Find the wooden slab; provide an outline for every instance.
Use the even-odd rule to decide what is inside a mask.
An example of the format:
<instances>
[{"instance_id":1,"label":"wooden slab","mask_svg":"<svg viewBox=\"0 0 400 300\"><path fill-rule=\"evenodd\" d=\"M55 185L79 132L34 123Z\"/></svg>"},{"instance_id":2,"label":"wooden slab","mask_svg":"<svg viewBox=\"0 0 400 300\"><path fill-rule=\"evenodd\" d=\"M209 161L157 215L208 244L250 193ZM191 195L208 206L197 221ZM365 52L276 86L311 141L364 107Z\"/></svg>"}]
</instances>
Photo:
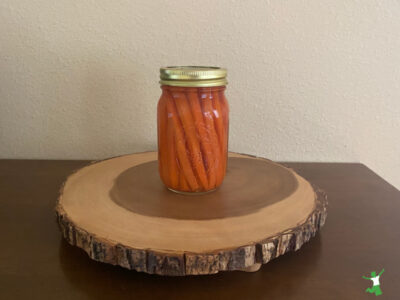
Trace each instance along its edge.
<instances>
[{"instance_id":1,"label":"wooden slab","mask_svg":"<svg viewBox=\"0 0 400 300\"><path fill-rule=\"evenodd\" d=\"M95 163L81 169L70 176L62 188L56 209L59 225L68 242L85 250L92 259L147 273L166 275L187 275L210 274L228 270L240 270L255 271L263 263L292 250L298 250L304 242L308 241L324 223L326 216L326 197L322 192L313 188L307 181L291 170L268 160L240 154L230 153L227 175L222 186L215 192L199 196L180 195L169 191L163 186L158 176L156 151L123 156Z\"/></svg>"}]
</instances>

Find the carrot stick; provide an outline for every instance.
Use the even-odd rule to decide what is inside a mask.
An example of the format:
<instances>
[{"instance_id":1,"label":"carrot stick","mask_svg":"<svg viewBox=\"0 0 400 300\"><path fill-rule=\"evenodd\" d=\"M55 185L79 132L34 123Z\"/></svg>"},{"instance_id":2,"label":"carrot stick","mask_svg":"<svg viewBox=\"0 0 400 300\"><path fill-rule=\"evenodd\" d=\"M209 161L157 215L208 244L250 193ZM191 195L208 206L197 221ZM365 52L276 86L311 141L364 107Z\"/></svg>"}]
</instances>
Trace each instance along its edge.
<instances>
[{"instance_id":1,"label":"carrot stick","mask_svg":"<svg viewBox=\"0 0 400 300\"><path fill-rule=\"evenodd\" d=\"M228 153L229 149L228 150L229 140L229 107L228 103L224 94L224 92L223 90L219 92L219 98L221 106L223 122L225 138L224 141L225 139L226 146L225 144L226 153ZM226 172L226 168L227 160L224 160L224 173Z\"/></svg>"},{"instance_id":2,"label":"carrot stick","mask_svg":"<svg viewBox=\"0 0 400 300\"><path fill-rule=\"evenodd\" d=\"M213 91L212 93L213 101L212 101L214 109L213 111L214 115L214 122L219 141L221 153L221 167L218 174L217 183L218 185L222 183L223 178L225 174L226 162L226 139L225 128L223 122L223 114L220 103L219 95L217 91Z\"/></svg>"},{"instance_id":3,"label":"carrot stick","mask_svg":"<svg viewBox=\"0 0 400 300\"><path fill-rule=\"evenodd\" d=\"M224 128L226 132L228 132L229 126L229 107L228 103L224 94L224 91L220 91L219 94L219 98L222 112L223 122Z\"/></svg>"},{"instance_id":4,"label":"carrot stick","mask_svg":"<svg viewBox=\"0 0 400 300\"><path fill-rule=\"evenodd\" d=\"M180 190L185 191L190 191L188 184L184 176L184 174L181 170L180 172Z\"/></svg>"},{"instance_id":5,"label":"carrot stick","mask_svg":"<svg viewBox=\"0 0 400 300\"><path fill-rule=\"evenodd\" d=\"M218 137L215 130L213 108L211 96L209 93L201 91L200 93L204 95L201 99L202 106L205 125L207 131L209 135L211 147L212 147L214 159L214 166L216 174L216 185L218 185L218 182L222 181L221 176L221 151L218 140ZM223 178L223 173L222 176Z\"/></svg>"},{"instance_id":6,"label":"carrot stick","mask_svg":"<svg viewBox=\"0 0 400 300\"><path fill-rule=\"evenodd\" d=\"M222 114L218 92L213 91L212 94L214 111L213 109L215 125L219 141L221 146L223 146L224 142L224 132L223 134L224 128ZM223 147L221 147L221 151L223 151Z\"/></svg>"},{"instance_id":7,"label":"carrot stick","mask_svg":"<svg viewBox=\"0 0 400 300\"><path fill-rule=\"evenodd\" d=\"M207 190L208 188L208 182L202 155L200 148L200 144L197 136L192 114L187 98L183 92L176 92L174 97L176 106L182 125L186 138L190 155L194 170L202 186Z\"/></svg>"},{"instance_id":8,"label":"carrot stick","mask_svg":"<svg viewBox=\"0 0 400 300\"><path fill-rule=\"evenodd\" d=\"M205 160L206 166L206 171L208 175L208 179L209 183L208 188L211 189L215 187L216 182L215 165L213 153L209 136L204 122L203 115L199 100L198 94L194 91L186 93L188 98L193 116L195 127L199 135L200 139L200 143Z\"/></svg>"},{"instance_id":9,"label":"carrot stick","mask_svg":"<svg viewBox=\"0 0 400 300\"><path fill-rule=\"evenodd\" d=\"M167 153L168 155L167 148L167 116L165 99L161 99L158 104L157 110L158 116L157 120L158 120L158 159L159 168L160 176L162 180L167 186L170 185L170 182L168 174L168 169L167 162L168 158Z\"/></svg>"},{"instance_id":10,"label":"carrot stick","mask_svg":"<svg viewBox=\"0 0 400 300\"><path fill-rule=\"evenodd\" d=\"M179 180L178 173L179 171L176 158L176 152L174 138L175 140L174 126L173 121L169 113L167 113L168 117L167 126L167 162L169 178L169 183L172 188L175 189L177 188L179 184ZM167 105L166 103L167 110L168 112L168 103L171 100L167 100Z\"/></svg>"},{"instance_id":11,"label":"carrot stick","mask_svg":"<svg viewBox=\"0 0 400 300\"><path fill-rule=\"evenodd\" d=\"M178 113L175 106L172 96L168 93L167 110L170 122L169 126L175 134L173 139L168 139L168 144L175 144L178 159L181 167L180 171L184 173L188 184L192 191L200 189L192 169L189 158L188 159L185 143L185 139L183 130L178 117ZM174 176L178 176L177 170ZM176 158L174 155L174 159L176 162Z\"/></svg>"}]
</instances>

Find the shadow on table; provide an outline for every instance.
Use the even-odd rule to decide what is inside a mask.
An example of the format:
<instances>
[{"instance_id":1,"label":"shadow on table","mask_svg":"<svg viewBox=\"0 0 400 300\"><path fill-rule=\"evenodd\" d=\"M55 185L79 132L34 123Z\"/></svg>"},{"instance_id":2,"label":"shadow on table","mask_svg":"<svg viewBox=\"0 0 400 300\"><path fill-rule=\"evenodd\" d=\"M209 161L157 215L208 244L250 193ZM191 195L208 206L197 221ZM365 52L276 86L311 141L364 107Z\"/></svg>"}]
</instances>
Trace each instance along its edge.
<instances>
[{"instance_id":1,"label":"shadow on table","mask_svg":"<svg viewBox=\"0 0 400 300\"><path fill-rule=\"evenodd\" d=\"M169 298L202 299L206 298L231 299L239 298L256 299L267 297L279 297L284 296L289 298L296 295L304 282L313 272L319 263L322 245L320 236L318 235L297 252L289 253L272 261L261 268L258 272L252 273L238 272L223 272L216 275L176 277L164 277L127 270L120 267L97 262L90 259L82 249L71 246L62 238L59 248L59 255L61 268L66 278L74 288L84 293L90 299L100 299L107 298L116 299L133 297L148 298Z\"/></svg>"}]
</instances>

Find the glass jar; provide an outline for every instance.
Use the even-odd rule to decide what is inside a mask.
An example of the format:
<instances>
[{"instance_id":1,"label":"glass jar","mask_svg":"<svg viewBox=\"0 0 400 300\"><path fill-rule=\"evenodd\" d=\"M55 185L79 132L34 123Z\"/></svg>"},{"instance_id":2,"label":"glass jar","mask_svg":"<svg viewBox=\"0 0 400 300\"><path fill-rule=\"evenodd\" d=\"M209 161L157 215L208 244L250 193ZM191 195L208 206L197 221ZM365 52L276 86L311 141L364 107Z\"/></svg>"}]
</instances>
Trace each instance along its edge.
<instances>
[{"instance_id":1,"label":"glass jar","mask_svg":"<svg viewBox=\"0 0 400 300\"><path fill-rule=\"evenodd\" d=\"M214 67L167 67L160 69L160 73L162 94L158 103L158 157L160 177L168 189L180 193L202 193L214 190L222 184L226 172L227 162L229 115L229 107L224 93L226 84L226 69Z\"/></svg>"}]
</instances>

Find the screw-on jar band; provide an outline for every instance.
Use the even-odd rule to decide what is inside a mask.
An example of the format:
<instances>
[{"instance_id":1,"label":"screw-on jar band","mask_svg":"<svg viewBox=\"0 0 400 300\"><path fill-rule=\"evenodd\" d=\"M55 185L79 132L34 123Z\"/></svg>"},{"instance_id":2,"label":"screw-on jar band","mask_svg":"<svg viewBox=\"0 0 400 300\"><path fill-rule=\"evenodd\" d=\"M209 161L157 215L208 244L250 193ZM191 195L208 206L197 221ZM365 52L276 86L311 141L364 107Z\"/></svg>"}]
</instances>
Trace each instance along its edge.
<instances>
[{"instance_id":1,"label":"screw-on jar band","mask_svg":"<svg viewBox=\"0 0 400 300\"><path fill-rule=\"evenodd\" d=\"M174 66L168 67L160 68L160 84L165 85L185 87L204 87L223 86L227 84L227 70L223 68L215 67L193 66Z\"/></svg>"}]
</instances>

